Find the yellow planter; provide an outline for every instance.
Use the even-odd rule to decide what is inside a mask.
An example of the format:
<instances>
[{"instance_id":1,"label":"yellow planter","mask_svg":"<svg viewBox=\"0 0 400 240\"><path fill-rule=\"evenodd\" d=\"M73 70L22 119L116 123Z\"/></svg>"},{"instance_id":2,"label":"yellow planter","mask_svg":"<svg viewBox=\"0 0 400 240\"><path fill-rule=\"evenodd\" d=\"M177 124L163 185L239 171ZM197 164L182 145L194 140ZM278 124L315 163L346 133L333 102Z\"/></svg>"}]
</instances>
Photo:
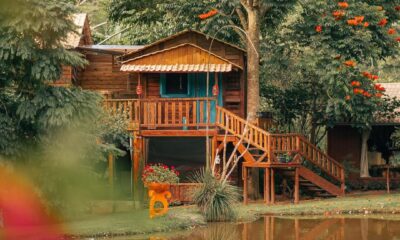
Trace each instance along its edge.
<instances>
[{"instance_id":1,"label":"yellow planter","mask_svg":"<svg viewBox=\"0 0 400 240\"><path fill-rule=\"evenodd\" d=\"M149 206L149 210L150 218L154 218L153 217L165 215L168 211L169 204L167 198L171 198L170 188L170 184L166 183L160 183L153 182L149 183L145 183L148 188L148 194L150 198ZM155 206L156 202L160 202L163 206L160 208L155 208Z\"/></svg>"}]
</instances>

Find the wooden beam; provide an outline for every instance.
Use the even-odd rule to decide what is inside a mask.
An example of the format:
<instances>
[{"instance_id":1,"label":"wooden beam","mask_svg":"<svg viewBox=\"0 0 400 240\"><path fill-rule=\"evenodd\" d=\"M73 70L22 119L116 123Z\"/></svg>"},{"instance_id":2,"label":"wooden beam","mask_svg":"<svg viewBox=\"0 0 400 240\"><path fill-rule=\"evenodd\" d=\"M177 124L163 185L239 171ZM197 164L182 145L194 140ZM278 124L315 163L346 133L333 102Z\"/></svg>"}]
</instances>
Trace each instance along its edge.
<instances>
[{"instance_id":1,"label":"wooden beam","mask_svg":"<svg viewBox=\"0 0 400 240\"><path fill-rule=\"evenodd\" d=\"M114 178L114 158L111 152L110 154L109 152L108 157L108 164L109 176L109 180L108 178L110 186L113 187L114 181L113 182Z\"/></svg>"},{"instance_id":2,"label":"wooden beam","mask_svg":"<svg viewBox=\"0 0 400 240\"><path fill-rule=\"evenodd\" d=\"M265 168L264 185L264 200L266 204L270 204L271 197L271 185L270 172L270 168Z\"/></svg>"},{"instance_id":3,"label":"wooden beam","mask_svg":"<svg viewBox=\"0 0 400 240\"><path fill-rule=\"evenodd\" d=\"M244 166L242 167L243 175L243 182L244 180L243 187L243 200L245 205L247 205L248 201L248 196L246 195L248 195L247 191L248 183L247 171L248 169Z\"/></svg>"},{"instance_id":4,"label":"wooden beam","mask_svg":"<svg viewBox=\"0 0 400 240\"><path fill-rule=\"evenodd\" d=\"M206 135L207 135L205 130L141 130L141 135L145 137L206 137ZM210 136L216 134L216 130L209 130L209 134Z\"/></svg>"},{"instance_id":5,"label":"wooden beam","mask_svg":"<svg viewBox=\"0 0 400 240\"><path fill-rule=\"evenodd\" d=\"M271 168L271 204L274 204L275 202L275 183L274 170L275 169Z\"/></svg>"}]
</instances>

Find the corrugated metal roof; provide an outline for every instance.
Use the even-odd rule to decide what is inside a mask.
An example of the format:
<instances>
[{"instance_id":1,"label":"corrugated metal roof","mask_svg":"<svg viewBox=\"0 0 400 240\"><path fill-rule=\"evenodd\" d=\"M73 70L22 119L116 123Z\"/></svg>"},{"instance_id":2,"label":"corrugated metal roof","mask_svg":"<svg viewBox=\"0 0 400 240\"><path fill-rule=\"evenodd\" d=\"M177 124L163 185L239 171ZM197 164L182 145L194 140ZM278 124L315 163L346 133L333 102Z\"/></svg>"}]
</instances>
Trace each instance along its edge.
<instances>
[{"instance_id":1,"label":"corrugated metal roof","mask_svg":"<svg viewBox=\"0 0 400 240\"><path fill-rule=\"evenodd\" d=\"M228 72L232 71L232 64L186 64L164 65L133 65L123 64L121 67L121 71L140 72L208 72L208 68L210 72Z\"/></svg>"}]
</instances>

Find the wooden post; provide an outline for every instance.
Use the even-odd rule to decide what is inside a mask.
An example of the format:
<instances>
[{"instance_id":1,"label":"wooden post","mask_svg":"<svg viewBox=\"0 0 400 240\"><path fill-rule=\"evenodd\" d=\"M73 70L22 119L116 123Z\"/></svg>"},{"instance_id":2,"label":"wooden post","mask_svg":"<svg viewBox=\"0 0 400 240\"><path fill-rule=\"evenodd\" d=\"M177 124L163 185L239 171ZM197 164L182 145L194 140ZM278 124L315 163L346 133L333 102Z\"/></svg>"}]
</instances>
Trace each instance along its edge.
<instances>
[{"instance_id":1,"label":"wooden post","mask_svg":"<svg viewBox=\"0 0 400 240\"><path fill-rule=\"evenodd\" d=\"M386 178L387 192L389 195L390 191L390 167L388 164L386 167Z\"/></svg>"},{"instance_id":2,"label":"wooden post","mask_svg":"<svg viewBox=\"0 0 400 240\"><path fill-rule=\"evenodd\" d=\"M266 168L265 168L264 185L264 200L266 204L270 204L270 203L271 197L270 199L271 193L271 183L270 172L270 168L268 167Z\"/></svg>"},{"instance_id":3,"label":"wooden post","mask_svg":"<svg viewBox=\"0 0 400 240\"><path fill-rule=\"evenodd\" d=\"M274 204L275 202L275 183L274 170L275 169L271 168L271 204Z\"/></svg>"},{"instance_id":4,"label":"wooden post","mask_svg":"<svg viewBox=\"0 0 400 240\"><path fill-rule=\"evenodd\" d=\"M344 197L345 193L345 172L343 168L341 170L341 188L342 194Z\"/></svg>"},{"instance_id":5,"label":"wooden post","mask_svg":"<svg viewBox=\"0 0 400 240\"><path fill-rule=\"evenodd\" d=\"M247 189L247 184L248 186L247 177L248 179L247 174L247 167L245 166L242 167L243 173L243 181L244 179L243 188L243 196L244 204L247 205L248 201L248 199L247 194L248 196Z\"/></svg>"},{"instance_id":6,"label":"wooden post","mask_svg":"<svg viewBox=\"0 0 400 240\"><path fill-rule=\"evenodd\" d=\"M295 170L295 179L294 196L294 203L297 204L299 203L299 176L298 167L296 167Z\"/></svg>"},{"instance_id":7,"label":"wooden post","mask_svg":"<svg viewBox=\"0 0 400 240\"><path fill-rule=\"evenodd\" d=\"M109 179L109 183L111 187L113 187L114 181L113 182L114 178L114 158L112 154L113 153L109 153L108 157Z\"/></svg>"}]
</instances>

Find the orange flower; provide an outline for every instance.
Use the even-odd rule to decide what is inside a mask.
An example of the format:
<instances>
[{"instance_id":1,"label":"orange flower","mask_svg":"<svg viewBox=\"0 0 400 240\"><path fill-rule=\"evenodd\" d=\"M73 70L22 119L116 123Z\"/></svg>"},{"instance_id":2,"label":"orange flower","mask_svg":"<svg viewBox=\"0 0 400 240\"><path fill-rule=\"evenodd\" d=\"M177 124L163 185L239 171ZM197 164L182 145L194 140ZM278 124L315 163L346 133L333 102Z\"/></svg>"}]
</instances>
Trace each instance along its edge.
<instances>
[{"instance_id":1,"label":"orange flower","mask_svg":"<svg viewBox=\"0 0 400 240\"><path fill-rule=\"evenodd\" d=\"M338 6L344 9L348 8L349 6L350 5L346 2L338 2Z\"/></svg>"},{"instance_id":2,"label":"orange flower","mask_svg":"<svg viewBox=\"0 0 400 240\"><path fill-rule=\"evenodd\" d=\"M346 102L347 100L348 102L351 98L351 96L347 95L345 97Z\"/></svg>"},{"instance_id":3,"label":"orange flower","mask_svg":"<svg viewBox=\"0 0 400 240\"><path fill-rule=\"evenodd\" d=\"M354 61L350 60L346 61L343 63L348 67L355 67L356 65L356 63Z\"/></svg>"},{"instance_id":4,"label":"orange flower","mask_svg":"<svg viewBox=\"0 0 400 240\"><path fill-rule=\"evenodd\" d=\"M359 88L354 88L353 91L354 94L363 94L364 92L364 90Z\"/></svg>"},{"instance_id":5,"label":"orange flower","mask_svg":"<svg viewBox=\"0 0 400 240\"><path fill-rule=\"evenodd\" d=\"M386 89L379 84L375 84L374 87L375 89L382 92L386 90Z\"/></svg>"},{"instance_id":6,"label":"orange flower","mask_svg":"<svg viewBox=\"0 0 400 240\"><path fill-rule=\"evenodd\" d=\"M372 75L371 78L373 80L378 80L379 78L380 77L376 75Z\"/></svg>"},{"instance_id":7,"label":"orange flower","mask_svg":"<svg viewBox=\"0 0 400 240\"><path fill-rule=\"evenodd\" d=\"M217 14L218 12L218 10L214 9L212 10L209 11L209 12L202 14L201 13L198 17L202 20L209 18Z\"/></svg>"},{"instance_id":8,"label":"orange flower","mask_svg":"<svg viewBox=\"0 0 400 240\"><path fill-rule=\"evenodd\" d=\"M347 24L349 25L356 26L360 23L355 19L349 19L351 20L347 20Z\"/></svg>"},{"instance_id":9,"label":"orange flower","mask_svg":"<svg viewBox=\"0 0 400 240\"><path fill-rule=\"evenodd\" d=\"M332 14L334 18L335 16L335 20L340 20L342 16L343 17L345 14L345 12L340 10L336 11L335 10Z\"/></svg>"},{"instance_id":10,"label":"orange flower","mask_svg":"<svg viewBox=\"0 0 400 240\"><path fill-rule=\"evenodd\" d=\"M365 22L364 25L364 27L368 27L370 25L369 22Z\"/></svg>"},{"instance_id":11,"label":"orange flower","mask_svg":"<svg viewBox=\"0 0 400 240\"><path fill-rule=\"evenodd\" d=\"M361 83L358 81L352 81L351 84L353 87L357 87L361 86Z\"/></svg>"},{"instance_id":12,"label":"orange flower","mask_svg":"<svg viewBox=\"0 0 400 240\"><path fill-rule=\"evenodd\" d=\"M321 25L317 25L315 28L315 31L319 33L322 32L322 26Z\"/></svg>"},{"instance_id":13,"label":"orange flower","mask_svg":"<svg viewBox=\"0 0 400 240\"><path fill-rule=\"evenodd\" d=\"M388 34L391 35L395 34L396 32L397 31L393 28L391 28L388 30Z\"/></svg>"},{"instance_id":14,"label":"orange flower","mask_svg":"<svg viewBox=\"0 0 400 240\"><path fill-rule=\"evenodd\" d=\"M372 74L368 72L364 71L366 72L362 72L363 76L369 78L371 78Z\"/></svg>"},{"instance_id":15,"label":"orange flower","mask_svg":"<svg viewBox=\"0 0 400 240\"><path fill-rule=\"evenodd\" d=\"M380 26L384 26L388 23L387 19L381 19L379 23L377 24Z\"/></svg>"},{"instance_id":16,"label":"orange flower","mask_svg":"<svg viewBox=\"0 0 400 240\"><path fill-rule=\"evenodd\" d=\"M369 98L370 97L373 95L368 92L366 90L363 94L364 96Z\"/></svg>"},{"instance_id":17,"label":"orange flower","mask_svg":"<svg viewBox=\"0 0 400 240\"><path fill-rule=\"evenodd\" d=\"M365 17L363 16L356 16L355 18L354 16L354 21L355 19L358 23L362 23L363 22Z\"/></svg>"},{"instance_id":18,"label":"orange flower","mask_svg":"<svg viewBox=\"0 0 400 240\"><path fill-rule=\"evenodd\" d=\"M384 95L381 93L376 93L375 96L379 98L380 98Z\"/></svg>"}]
</instances>

